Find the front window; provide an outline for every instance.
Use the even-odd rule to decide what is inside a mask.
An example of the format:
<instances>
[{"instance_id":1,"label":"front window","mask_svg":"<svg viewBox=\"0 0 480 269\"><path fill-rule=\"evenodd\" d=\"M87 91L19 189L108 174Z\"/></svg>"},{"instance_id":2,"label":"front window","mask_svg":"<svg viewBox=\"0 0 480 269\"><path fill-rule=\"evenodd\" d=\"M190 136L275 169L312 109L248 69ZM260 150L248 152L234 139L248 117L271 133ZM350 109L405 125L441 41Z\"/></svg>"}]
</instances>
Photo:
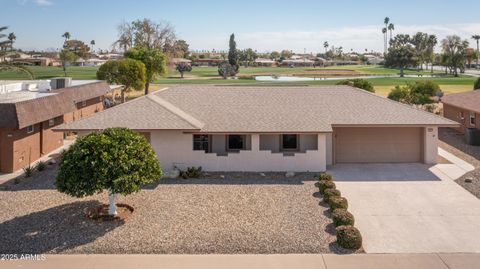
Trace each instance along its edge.
<instances>
[{"instance_id":1,"label":"front window","mask_svg":"<svg viewBox=\"0 0 480 269\"><path fill-rule=\"evenodd\" d=\"M245 149L246 143L245 144L246 136L244 135L228 135L228 140L227 149L230 150L241 150Z\"/></svg>"},{"instance_id":2,"label":"front window","mask_svg":"<svg viewBox=\"0 0 480 269\"><path fill-rule=\"evenodd\" d=\"M193 150L204 150L202 151L208 152L209 150L209 135L193 135Z\"/></svg>"},{"instance_id":3,"label":"front window","mask_svg":"<svg viewBox=\"0 0 480 269\"><path fill-rule=\"evenodd\" d=\"M476 123L475 112L470 112L470 125L475 126Z\"/></svg>"},{"instance_id":4,"label":"front window","mask_svg":"<svg viewBox=\"0 0 480 269\"><path fill-rule=\"evenodd\" d=\"M286 134L282 135L282 150L298 150L298 135L294 134Z\"/></svg>"}]
</instances>

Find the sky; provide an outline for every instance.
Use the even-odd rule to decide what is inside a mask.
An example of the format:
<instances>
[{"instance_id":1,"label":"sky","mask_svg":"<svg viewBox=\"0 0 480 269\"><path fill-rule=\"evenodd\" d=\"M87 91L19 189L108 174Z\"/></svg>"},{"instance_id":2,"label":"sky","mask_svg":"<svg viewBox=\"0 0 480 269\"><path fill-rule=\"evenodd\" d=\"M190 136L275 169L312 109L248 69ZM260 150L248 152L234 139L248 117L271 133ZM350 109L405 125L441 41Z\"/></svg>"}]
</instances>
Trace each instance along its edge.
<instances>
[{"instance_id":1,"label":"sky","mask_svg":"<svg viewBox=\"0 0 480 269\"><path fill-rule=\"evenodd\" d=\"M158 22L168 22L174 26L179 39L186 40L192 50L228 50L228 38L231 33L235 33L238 48L252 48L260 52L288 49L297 52L322 52L324 40L337 47L342 46L345 51L383 51L383 37L381 32L384 17L388 15L395 26L395 34L412 34L419 31L435 34L441 39L448 35L456 34L468 40L474 46L471 34L480 34L480 20L477 15L480 8L480 1L470 0L458 1L424 0L380 1L372 0L354 1L290 0L241 0L237 1L211 0L196 1L192 0L174 1L146 0L0 0L0 26L9 26L8 32L14 32L18 38L14 46L22 49L51 50L58 49L63 43L62 34L67 31L71 33L73 39L79 39L89 43L91 39L96 41L95 49L110 49L117 36L117 26L123 21L130 21L143 18L148 18Z\"/></svg>"}]
</instances>

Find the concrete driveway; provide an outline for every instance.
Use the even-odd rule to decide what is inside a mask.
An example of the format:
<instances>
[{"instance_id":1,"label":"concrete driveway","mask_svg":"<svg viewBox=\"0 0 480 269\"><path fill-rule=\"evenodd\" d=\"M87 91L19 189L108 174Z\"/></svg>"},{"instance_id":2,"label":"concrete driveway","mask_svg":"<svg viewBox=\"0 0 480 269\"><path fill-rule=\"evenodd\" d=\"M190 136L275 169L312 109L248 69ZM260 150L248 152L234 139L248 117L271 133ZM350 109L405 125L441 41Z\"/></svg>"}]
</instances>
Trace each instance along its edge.
<instances>
[{"instance_id":1,"label":"concrete driveway","mask_svg":"<svg viewBox=\"0 0 480 269\"><path fill-rule=\"evenodd\" d=\"M364 248L367 253L425 253L448 252L480 252L480 200L475 197L452 180L462 169L468 166L463 163L457 163L432 166L420 164L339 164L330 170L339 189L349 202L349 209L354 215L356 219L356 225L362 233L364 240Z\"/></svg>"}]
</instances>

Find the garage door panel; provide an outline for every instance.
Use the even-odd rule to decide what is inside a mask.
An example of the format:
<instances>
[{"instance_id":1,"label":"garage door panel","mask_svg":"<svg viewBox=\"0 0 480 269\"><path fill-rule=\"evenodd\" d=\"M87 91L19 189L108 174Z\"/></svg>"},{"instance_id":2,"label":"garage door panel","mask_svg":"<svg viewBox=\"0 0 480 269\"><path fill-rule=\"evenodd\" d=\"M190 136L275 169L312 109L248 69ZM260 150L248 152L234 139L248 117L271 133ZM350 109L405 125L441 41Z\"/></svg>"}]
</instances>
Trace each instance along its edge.
<instances>
[{"instance_id":1,"label":"garage door panel","mask_svg":"<svg viewBox=\"0 0 480 269\"><path fill-rule=\"evenodd\" d=\"M341 163L359 163L382 162L420 162L423 148L422 143L422 128L402 128L335 128L335 152L336 162Z\"/></svg>"}]
</instances>

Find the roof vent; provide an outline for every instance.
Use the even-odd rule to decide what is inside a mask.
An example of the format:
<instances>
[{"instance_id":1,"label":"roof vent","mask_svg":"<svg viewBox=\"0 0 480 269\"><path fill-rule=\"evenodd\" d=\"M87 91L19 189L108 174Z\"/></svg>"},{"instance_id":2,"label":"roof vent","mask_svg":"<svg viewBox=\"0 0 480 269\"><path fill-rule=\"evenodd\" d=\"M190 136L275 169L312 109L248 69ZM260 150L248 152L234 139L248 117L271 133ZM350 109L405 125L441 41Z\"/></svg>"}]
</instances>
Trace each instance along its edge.
<instances>
[{"instance_id":1,"label":"roof vent","mask_svg":"<svg viewBox=\"0 0 480 269\"><path fill-rule=\"evenodd\" d=\"M58 78L52 78L50 81L50 85L52 89L60 89L64 88L69 87L71 86L72 78L68 77L60 77Z\"/></svg>"}]
</instances>

